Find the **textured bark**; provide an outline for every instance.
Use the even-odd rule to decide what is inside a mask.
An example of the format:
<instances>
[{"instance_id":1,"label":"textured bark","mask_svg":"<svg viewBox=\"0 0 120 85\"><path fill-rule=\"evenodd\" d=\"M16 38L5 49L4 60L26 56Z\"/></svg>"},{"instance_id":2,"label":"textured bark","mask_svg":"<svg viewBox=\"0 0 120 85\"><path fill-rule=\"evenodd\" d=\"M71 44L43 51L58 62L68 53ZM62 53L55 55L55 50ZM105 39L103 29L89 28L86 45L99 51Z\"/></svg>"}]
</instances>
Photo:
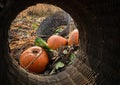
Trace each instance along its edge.
<instances>
[{"instance_id":1,"label":"textured bark","mask_svg":"<svg viewBox=\"0 0 120 85\"><path fill-rule=\"evenodd\" d=\"M7 0L5 6L1 9L0 16L0 66L1 71L0 72L0 85L65 85L63 84L70 85L119 85L120 83L120 62L119 54L120 42L119 38L120 34L119 23L119 12L120 6L118 0L108 0L100 1L100 2L96 0L63 0L65 1L57 0L44 0L46 1L40 0ZM12 59L9 55L8 33L9 27L12 21L20 11L21 11L27 7L37 3L39 2L43 3L42 2L59 6L70 14L77 24L78 28L80 32L80 46L78 54L79 57L75 59L73 64L72 65L67 67L66 70L55 75L49 76L35 75L27 72L18 65L17 64L14 59Z\"/></svg>"}]
</instances>

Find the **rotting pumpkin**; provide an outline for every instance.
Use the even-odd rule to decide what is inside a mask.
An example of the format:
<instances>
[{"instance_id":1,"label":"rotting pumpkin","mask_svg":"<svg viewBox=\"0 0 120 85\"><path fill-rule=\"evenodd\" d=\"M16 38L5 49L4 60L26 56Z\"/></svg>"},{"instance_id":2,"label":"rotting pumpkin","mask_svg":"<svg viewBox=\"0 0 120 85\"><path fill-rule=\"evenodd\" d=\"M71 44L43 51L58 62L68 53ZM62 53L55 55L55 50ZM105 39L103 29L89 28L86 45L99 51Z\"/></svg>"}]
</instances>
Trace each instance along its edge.
<instances>
[{"instance_id":1,"label":"rotting pumpkin","mask_svg":"<svg viewBox=\"0 0 120 85\"><path fill-rule=\"evenodd\" d=\"M20 62L20 66L21 66L25 69L26 69L31 72L36 73L41 73L45 71L47 64L48 66L49 60L49 59L46 51L42 48L37 46L32 46L34 47L31 47L24 51L21 55L19 60Z\"/></svg>"},{"instance_id":2,"label":"rotting pumpkin","mask_svg":"<svg viewBox=\"0 0 120 85\"><path fill-rule=\"evenodd\" d=\"M67 45L67 39L64 38L64 37L57 35L53 35L49 37L47 41L48 47L55 50L61 47L62 46L63 46Z\"/></svg>"}]
</instances>

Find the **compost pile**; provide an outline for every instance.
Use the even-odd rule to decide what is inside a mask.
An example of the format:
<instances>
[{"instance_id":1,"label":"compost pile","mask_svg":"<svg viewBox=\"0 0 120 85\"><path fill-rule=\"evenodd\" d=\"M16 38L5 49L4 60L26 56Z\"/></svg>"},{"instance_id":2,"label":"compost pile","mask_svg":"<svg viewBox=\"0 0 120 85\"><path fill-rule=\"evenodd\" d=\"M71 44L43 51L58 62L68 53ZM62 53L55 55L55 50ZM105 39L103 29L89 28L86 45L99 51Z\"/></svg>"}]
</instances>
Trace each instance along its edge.
<instances>
[{"instance_id":1,"label":"compost pile","mask_svg":"<svg viewBox=\"0 0 120 85\"><path fill-rule=\"evenodd\" d=\"M38 75L39 74L49 75L57 73L64 70L66 67L67 66L72 64L73 59L77 57L78 56L76 56L79 45L77 42L77 45L73 44L68 45L68 40L70 33L65 37L63 38L66 39L66 43L60 47L56 49L47 49L49 46L47 48L43 46L42 47L40 43L42 42L42 43L47 45L48 43L41 38L36 36L36 29L39 27L40 23L47 17L40 17L36 15L32 14L26 14L24 15L18 15L14 21L12 22L9 32L9 37L8 42L9 40L10 53L11 57L15 59L18 64L20 65L20 61L19 60L22 53L29 48L35 46L40 47L46 51L48 55L49 59L49 62L46 67L44 71L40 73L37 73ZM52 35L60 36L58 35L57 35L59 31L63 30L62 26L57 28L59 29L55 31L57 32L56 33ZM27 69L26 70L33 73L35 73L36 75L36 72L33 72ZM30 63L32 64L35 62ZM41 41L39 42L36 41ZM72 39L74 39L73 37ZM38 66L37 68L39 68ZM39 44L36 44L37 43Z\"/></svg>"}]
</instances>

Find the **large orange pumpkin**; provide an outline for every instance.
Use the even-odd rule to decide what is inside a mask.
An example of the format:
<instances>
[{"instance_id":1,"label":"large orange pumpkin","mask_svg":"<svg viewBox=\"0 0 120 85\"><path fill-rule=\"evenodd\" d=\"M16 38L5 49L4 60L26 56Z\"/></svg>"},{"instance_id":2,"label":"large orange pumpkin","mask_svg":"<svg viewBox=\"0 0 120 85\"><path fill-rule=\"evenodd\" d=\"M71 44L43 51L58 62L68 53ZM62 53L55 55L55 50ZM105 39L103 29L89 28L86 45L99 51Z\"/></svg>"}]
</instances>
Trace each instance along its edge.
<instances>
[{"instance_id":1,"label":"large orange pumpkin","mask_svg":"<svg viewBox=\"0 0 120 85\"><path fill-rule=\"evenodd\" d=\"M21 55L19 61L20 61L20 65L24 68L32 72L39 73L45 72L44 71L46 67L49 62L49 59L47 54L45 50L40 47L36 46L32 46L34 47L31 47L24 51Z\"/></svg>"},{"instance_id":2,"label":"large orange pumpkin","mask_svg":"<svg viewBox=\"0 0 120 85\"><path fill-rule=\"evenodd\" d=\"M74 45L72 44L77 45L79 44L79 31L76 29L72 31L69 36L68 41L68 45Z\"/></svg>"},{"instance_id":3,"label":"large orange pumpkin","mask_svg":"<svg viewBox=\"0 0 120 85\"><path fill-rule=\"evenodd\" d=\"M57 35L51 35L53 36L49 37L47 41L48 47L55 50L61 47L61 46L65 46L67 43L67 39L64 38L64 37Z\"/></svg>"}]
</instances>

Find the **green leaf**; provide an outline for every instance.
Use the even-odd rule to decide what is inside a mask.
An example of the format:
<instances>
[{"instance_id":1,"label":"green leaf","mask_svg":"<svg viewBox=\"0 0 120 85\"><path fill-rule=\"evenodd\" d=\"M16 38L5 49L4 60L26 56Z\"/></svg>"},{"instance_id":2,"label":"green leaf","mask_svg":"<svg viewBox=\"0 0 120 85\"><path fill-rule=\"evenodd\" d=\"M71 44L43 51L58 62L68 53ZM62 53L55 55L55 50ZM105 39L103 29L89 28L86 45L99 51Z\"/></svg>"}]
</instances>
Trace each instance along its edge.
<instances>
[{"instance_id":1,"label":"green leaf","mask_svg":"<svg viewBox=\"0 0 120 85\"><path fill-rule=\"evenodd\" d=\"M55 68L53 68L51 72L48 74L54 74L55 72Z\"/></svg>"},{"instance_id":2,"label":"green leaf","mask_svg":"<svg viewBox=\"0 0 120 85\"><path fill-rule=\"evenodd\" d=\"M56 70L60 69L58 68L62 68L66 65L63 64L65 63L59 62L55 65Z\"/></svg>"},{"instance_id":3,"label":"green leaf","mask_svg":"<svg viewBox=\"0 0 120 85\"><path fill-rule=\"evenodd\" d=\"M37 37L35 40L35 45L42 47L49 51L50 51L50 48L49 48L47 43L40 37Z\"/></svg>"},{"instance_id":4,"label":"green leaf","mask_svg":"<svg viewBox=\"0 0 120 85\"><path fill-rule=\"evenodd\" d=\"M70 56L70 60L72 61L75 57L76 59L76 55L72 53Z\"/></svg>"},{"instance_id":5,"label":"green leaf","mask_svg":"<svg viewBox=\"0 0 120 85\"><path fill-rule=\"evenodd\" d=\"M64 63L60 62L57 62L52 70L49 74L54 74L56 70L60 69L58 68L63 68L65 66Z\"/></svg>"},{"instance_id":6,"label":"green leaf","mask_svg":"<svg viewBox=\"0 0 120 85\"><path fill-rule=\"evenodd\" d=\"M63 31L63 29L59 27L58 29L57 27L57 31L56 29L55 34L57 34Z\"/></svg>"}]
</instances>

